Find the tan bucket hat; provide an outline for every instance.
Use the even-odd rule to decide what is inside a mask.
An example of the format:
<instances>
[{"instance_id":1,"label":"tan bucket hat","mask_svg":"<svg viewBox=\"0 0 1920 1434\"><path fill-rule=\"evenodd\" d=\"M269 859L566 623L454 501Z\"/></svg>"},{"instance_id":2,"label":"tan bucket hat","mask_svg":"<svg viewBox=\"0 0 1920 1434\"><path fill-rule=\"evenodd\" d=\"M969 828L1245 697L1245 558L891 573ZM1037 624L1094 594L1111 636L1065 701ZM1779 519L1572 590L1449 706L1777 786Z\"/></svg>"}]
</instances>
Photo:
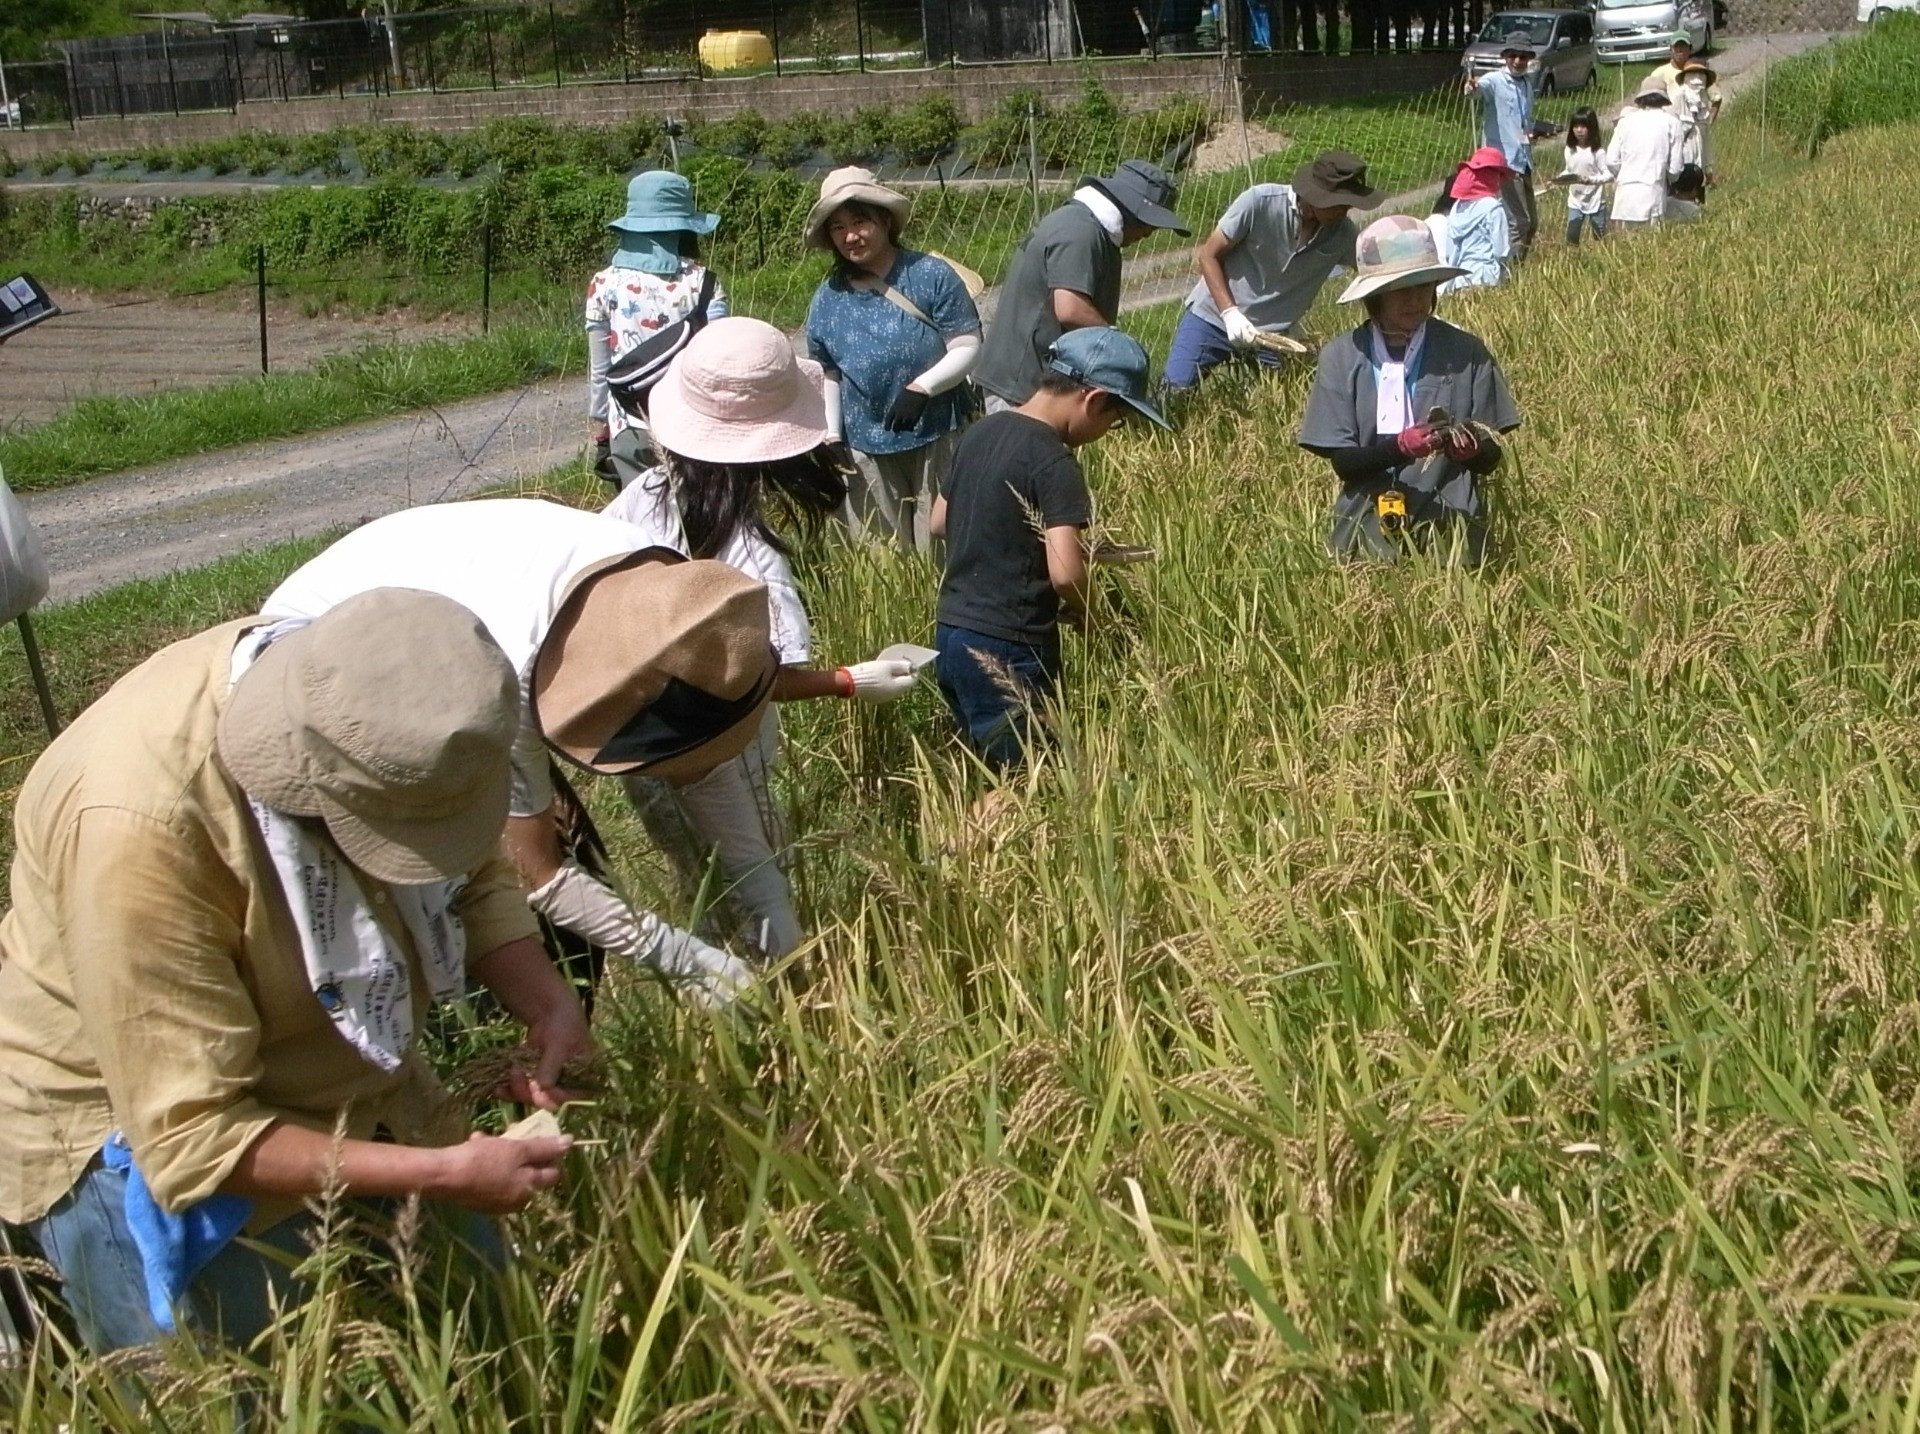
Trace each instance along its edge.
<instances>
[{"instance_id":1,"label":"tan bucket hat","mask_svg":"<svg viewBox=\"0 0 1920 1434\"><path fill-rule=\"evenodd\" d=\"M1389 215L1375 221L1361 232L1356 243L1356 277L1340 296L1340 303L1355 301L1380 292L1447 280L1465 274L1465 269L1441 262L1432 230L1421 220L1405 215Z\"/></svg>"},{"instance_id":2,"label":"tan bucket hat","mask_svg":"<svg viewBox=\"0 0 1920 1434\"><path fill-rule=\"evenodd\" d=\"M416 884L456 878L480 863L498 844L509 812L509 751L521 721L518 684L510 663L474 614L449 598L410 589L382 588L355 596L269 646L236 683L217 725L218 757L248 796L276 810L321 820L340 851L356 867L384 883Z\"/></svg>"},{"instance_id":3,"label":"tan bucket hat","mask_svg":"<svg viewBox=\"0 0 1920 1434\"><path fill-rule=\"evenodd\" d=\"M836 209L851 201L873 206L894 215L894 237L905 228L911 213L912 200L906 195L880 184L873 172L863 167L849 166L831 171L822 182L820 196L810 209L803 228L803 240L808 248L831 249L831 243L826 233L826 223Z\"/></svg>"},{"instance_id":4,"label":"tan bucket hat","mask_svg":"<svg viewBox=\"0 0 1920 1434\"><path fill-rule=\"evenodd\" d=\"M1671 104L1671 96L1664 81L1653 75L1648 75L1641 82L1635 93L1633 104L1650 107Z\"/></svg>"},{"instance_id":5,"label":"tan bucket hat","mask_svg":"<svg viewBox=\"0 0 1920 1434\"><path fill-rule=\"evenodd\" d=\"M536 654L532 677L533 714L547 742L568 759L594 772L678 779L696 776L739 754L755 736L779 667L771 644L769 603L765 587L726 564L650 549L619 565L601 569L579 582Z\"/></svg>"}]
</instances>

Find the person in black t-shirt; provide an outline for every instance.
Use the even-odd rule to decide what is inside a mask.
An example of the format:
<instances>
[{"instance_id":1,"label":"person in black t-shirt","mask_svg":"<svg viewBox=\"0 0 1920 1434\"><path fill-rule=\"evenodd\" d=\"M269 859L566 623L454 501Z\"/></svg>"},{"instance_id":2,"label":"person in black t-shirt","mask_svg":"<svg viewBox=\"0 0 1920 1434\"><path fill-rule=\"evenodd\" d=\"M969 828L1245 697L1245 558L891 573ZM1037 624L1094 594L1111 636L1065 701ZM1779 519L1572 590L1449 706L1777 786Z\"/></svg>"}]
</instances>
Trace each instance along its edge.
<instances>
[{"instance_id":1,"label":"person in black t-shirt","mask_svg":"<svg viewBox=\"0 0 1920 1434\"><path fill-rule=\"evenodd\" d=\"M946 538L946 562L937 611L937 680L971 749L997 771L1019 766L1034 735L1035 712L1055 697L1060 677L1059 622L1078 623L1084 614L1089 572L1081 532L1092 520L1090 495L1074 450L1102 436L1133 411L1166 428L1170 426L1147 400L1148 356L1140 344L1115 328L1092 327L1068 331L1053 344L1038 387L1026 403L975 422L962 439L931 516L932 533Z\"/></svg>"}]
</instances>

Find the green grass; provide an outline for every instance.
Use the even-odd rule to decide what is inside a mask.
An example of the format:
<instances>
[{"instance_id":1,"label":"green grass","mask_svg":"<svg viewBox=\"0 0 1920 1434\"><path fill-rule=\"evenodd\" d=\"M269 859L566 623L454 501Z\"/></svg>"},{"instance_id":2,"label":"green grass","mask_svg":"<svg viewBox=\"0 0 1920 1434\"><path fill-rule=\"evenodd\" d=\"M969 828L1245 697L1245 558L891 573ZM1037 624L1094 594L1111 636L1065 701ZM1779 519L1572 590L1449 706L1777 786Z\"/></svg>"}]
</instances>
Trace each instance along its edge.
<instances>
[{"instance_id":1,"label":"green grass","mask_svg":"<svg viewBox=\"0 0 1920 1434\"><path fill-rule=\"evenodd\" d=\"M323 359L309 372L270 375L206 388L166 390L146 397L90 397L49 422L0 438L0 465L15 490L30 491L65 485L99 475L245 443L325 430L356 421L492 393L548 376L582 372L585 346L576 329L512 328L481 338L386 343Z\"/></svg>"},{"instance_id":2,"label":"green grass","mask_svg":"<svg viewBox=\"0 0 1920 1434\"><path fill-rule=\"evenodd\" d=\"M514 1222L523 1264L505 1293L506 1338L490 1343L406 1279L415 1262L336 1243L322 1294L252 1366L221 1354L164 1369L167 1428L223 1429L234 1387L264 1385L278 1429L549 1430L1897 1430L1919 1417L1920 1229L1909 1172L1920 1148L1919 745L1915 740L1920 332L1863 299L1898 284L1920 128L1845 135L1817 168L1766 169L1733 128L1724 161L1749 182L1718 195L1706 223L1531 258L1522 282L1443 303L1501 359L1527 419L1493 491L1504 562L1477 578L1422 566L1334 570L1320 554L1331 475L1294 446L1305 378L1212 383L1172 437L1127 433L1088 454L1106 528L1161 555L1107 588L1091 637L1072 640L1061 749L983 830L962 818L978 789L950 747L931 692L886 712L823 702L787 712L787 793L803 843L801 895L819 940L761 1025L715 1024L623 987L602 1008L613 1086L582 1113L567 1187ZM825 546L804 564L823 657L841 661L929 631L933 575L892 555ZM51 655L101 644L90 682L161 636L243 608L294 554L274 554L208 588L101 600L91 618L43 617ZM0 1379L0 1424L126 1430L156 1427L101 1364L45 1352L32 1370ZM622 864L644 889L652 869L613 793L593 794ZM3 667L14 728L31 722L15 668ZM1802 218L1844 211L1844 232Z\"/></svg>"}]
</instances>

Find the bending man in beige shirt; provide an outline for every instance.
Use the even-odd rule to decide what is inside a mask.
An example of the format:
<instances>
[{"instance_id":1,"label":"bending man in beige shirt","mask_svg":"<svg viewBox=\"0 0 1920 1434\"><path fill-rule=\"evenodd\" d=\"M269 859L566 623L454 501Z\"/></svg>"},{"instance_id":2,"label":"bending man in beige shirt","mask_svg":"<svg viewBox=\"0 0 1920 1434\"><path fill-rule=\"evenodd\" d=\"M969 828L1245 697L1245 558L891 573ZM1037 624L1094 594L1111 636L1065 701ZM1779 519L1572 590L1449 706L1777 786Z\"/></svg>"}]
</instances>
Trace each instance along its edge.
<instances>
[{"instance_id":1,"label":"bending man in beige shirt","mask_svg":"<svg viewBox=\"0 0 1920 1434\"><path fill-rule=\"evenodd\" d=\"M472 614L443 597L385 588L269 639L258 618L227 624L166 648L121 680L44 752L18 797L11 911L0 926L0 1218L31 1228L89 1344L98 1351L151 1342L163 1333L129 1216L129 1182L139 1179L166 1220L221 1197L248 1234L301 1256L302 1201L334 1182L352 1197L422 1197L483 1214L511 1213L557 1182L567 1140L514 1141L470 1133L412 1043L434 991L466 972L525 1024L538 1066L513 1078L513 1097L553 1109L562 1065L591 1050L585 1015L540 946L524 892L499 850L520 697L512 668ZM294 1290L283 1266L230 1238L157 1307L188 1325L247 1341ZM374 979L365 990L324 978L364 956ZM468 1238L499 1252L487 1221L470 1219ZM302 891L290 902L285 874L301 859Z\"/></svg>"}]
</instances>

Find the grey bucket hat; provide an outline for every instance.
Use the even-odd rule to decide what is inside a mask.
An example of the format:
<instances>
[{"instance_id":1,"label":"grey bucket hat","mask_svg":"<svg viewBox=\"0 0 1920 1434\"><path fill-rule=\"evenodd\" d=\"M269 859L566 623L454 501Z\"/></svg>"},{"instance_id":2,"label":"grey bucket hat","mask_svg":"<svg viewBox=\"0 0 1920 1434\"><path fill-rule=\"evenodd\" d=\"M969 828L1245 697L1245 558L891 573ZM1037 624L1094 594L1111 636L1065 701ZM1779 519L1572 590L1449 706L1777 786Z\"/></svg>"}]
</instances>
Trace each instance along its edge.
<instances>
[{"instance_id":1,"label":"grey bucket hat","mask_svg":"<svg viewBox=\"0 0 1920 1434\"><path fill-rule=\"evenodd\" d=\"M1106 177L1084 176L1080 184L1094 186L1104 193L1131 219L1153 228L1170 230L1186 237L1191 231L1172 208L1178 198L1178 187L1160 167L1146 160L1128 159L1120 163L1112 175Z\"/></svg>"},{"instance_id":2,"label":"grey bucket hat","mask_svg":"<svg viewBox=\"0 0 1920 1434\"><path fill-rule=\"evenodd\" d=\"M1502 58L1510 54L1518 53L1530 58L1535 57L1538 51L1528 35L1523 32L1512 32L1504 38L1501 54Z\"/></svg>"}]
</instances>

